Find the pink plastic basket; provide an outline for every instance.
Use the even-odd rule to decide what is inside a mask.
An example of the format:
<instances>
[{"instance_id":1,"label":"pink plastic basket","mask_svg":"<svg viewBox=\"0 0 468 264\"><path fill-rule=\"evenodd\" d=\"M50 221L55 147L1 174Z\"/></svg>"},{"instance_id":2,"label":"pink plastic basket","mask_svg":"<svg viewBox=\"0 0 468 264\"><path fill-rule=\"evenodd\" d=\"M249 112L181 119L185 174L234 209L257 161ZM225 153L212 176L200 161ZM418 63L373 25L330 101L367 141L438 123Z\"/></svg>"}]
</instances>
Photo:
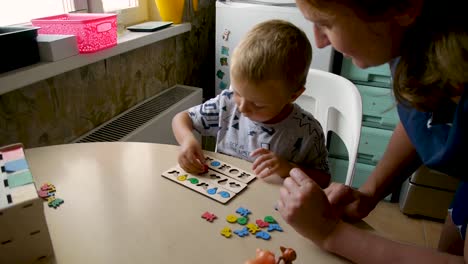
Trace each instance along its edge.
<instances>
[{"instance_id":1,"label":"pink plastic basket","mask_svg":"<svg viewBox=\"0 0 468 264\"><path fill-rule=\"evenodd\" d=\"M48 34L75 35L77 40L78 49L80 53L91 53L105 49L117 45L117 18L116 14L76 13L78 14L65 14L35 19L31 20L32 24L40 28L38 32L40 34Z\"/></svg>"}]
</instances>

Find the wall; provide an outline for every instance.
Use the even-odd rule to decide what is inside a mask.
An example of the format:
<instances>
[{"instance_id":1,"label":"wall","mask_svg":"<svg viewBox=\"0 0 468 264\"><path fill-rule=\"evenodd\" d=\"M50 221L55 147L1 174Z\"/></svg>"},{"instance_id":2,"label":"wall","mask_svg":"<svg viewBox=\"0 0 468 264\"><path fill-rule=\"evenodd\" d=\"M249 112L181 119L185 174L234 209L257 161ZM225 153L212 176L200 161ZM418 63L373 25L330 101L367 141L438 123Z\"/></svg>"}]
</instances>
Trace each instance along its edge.
<instances>
[{"instance_id":1,"label":"wall","mask_svg":"<svg viewBox=\"0 0 468 264\"><path fill-rule=\"evenodd\" d=\"M204 96L211 96L214 92L214 43L215 21L215 2L210 0L200 1L198 12L191 15L192 30L182 35L168 39L53 77L5 94L0 95L0 146L21 141L27 148L67 143L141 101L178 83L204 88Z\"/></svg>"}]
</instances>

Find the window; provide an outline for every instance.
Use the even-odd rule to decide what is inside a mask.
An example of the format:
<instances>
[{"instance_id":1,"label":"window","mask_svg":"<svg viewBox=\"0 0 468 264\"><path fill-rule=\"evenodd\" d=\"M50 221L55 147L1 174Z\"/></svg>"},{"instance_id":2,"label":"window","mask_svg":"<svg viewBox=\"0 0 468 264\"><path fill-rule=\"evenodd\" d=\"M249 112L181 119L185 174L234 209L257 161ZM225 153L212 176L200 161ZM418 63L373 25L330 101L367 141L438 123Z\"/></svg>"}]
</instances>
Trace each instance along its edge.
<instances>
[{"instance_id":1,"label":"window","mask_svg":"<svg viewBox=\"0 0 468 264\"><path fill-rule=\"evenodd\" d=\"M32 19L41 17L54 15L71 12L76 10L74 0L16 0L14 1L4 1L0 10L0 26L10 25L23 23L27 23Z\"/></svg>"},{"instance_id":2,"label":"window","mask_svg":"<svg viewBox=\"0 0 468 264\"><path fill-rule=\"evenodd\" d=\"M102 4L103 6L104 12L111 12L113 11L125 9L137 7L139 6L138 0L102 0Z\"/></svg>"},{"instance_id":3,"label":"window","mask_svg":"<svg viewBox=\"0 0 468 264\"><path fill-rule=\"evenodd\" d=\"M96 0L88 0L88 7L90 11L94 13L113 12L117 12L119 17L119 23L126 25L130 25L138 23L144 21L148 21L148 1L155 1L153 0Z\"/></svg>"},{"instance_id":4,"label":"window","mask_svg":"<svg viewBox=\"0 0 468 264\"><path fill-rule=\"evenodd\" d=\"M14 0L12 1L5 1L0 8L0 26L28 23L31 19L55 15L72 12L90 12L94 13L117 12L122 16L121 20L123 24L129 24L148 20L147 1L154 1L152 0Z\"/></svg>"}]
</instances>

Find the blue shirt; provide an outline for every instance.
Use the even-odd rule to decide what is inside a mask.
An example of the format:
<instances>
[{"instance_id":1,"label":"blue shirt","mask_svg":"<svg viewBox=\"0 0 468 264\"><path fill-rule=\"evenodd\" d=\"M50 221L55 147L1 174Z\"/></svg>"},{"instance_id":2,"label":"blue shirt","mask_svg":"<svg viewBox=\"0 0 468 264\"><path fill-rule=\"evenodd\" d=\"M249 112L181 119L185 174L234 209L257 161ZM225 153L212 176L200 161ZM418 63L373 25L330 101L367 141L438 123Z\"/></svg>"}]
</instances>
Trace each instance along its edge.
<instances>
[{"instance_id":1,"label":"blue shirt","mask_svg":"<svg viewBox=\"0 0 468 264\"><path fill-rule=\"evenodd\" d=\"M403 126L424 165L430 168L458 178L461 180L449 210L453 221L459 230L462 238L465 239L468 220L468 160L467 156L468 148L468 91L467 93L468 85L465 85L463 93L458 103L450 102L439 111L435 112L422 112L410 107L399 104L397 106L400 119ZM390 63L393 74L395 66L398 62L398 58Z\"/></svg>"},{"instance_id":2,"label":"blue shirt","mask_svg":"<svg viewBox=\"0 0 468 264\"><path fill-rule=\"evenodd\" d=\"M423 163L428 167L455 177L465 181L468 180L468 161L467 157L468 147L468 94L465 90L458 105L453 102L446 105L443 111L431 113L432 112L421 112L415 109L398 104L398 111L400 119L411 141L415 147Z\"/></svg>"}]
</instances>

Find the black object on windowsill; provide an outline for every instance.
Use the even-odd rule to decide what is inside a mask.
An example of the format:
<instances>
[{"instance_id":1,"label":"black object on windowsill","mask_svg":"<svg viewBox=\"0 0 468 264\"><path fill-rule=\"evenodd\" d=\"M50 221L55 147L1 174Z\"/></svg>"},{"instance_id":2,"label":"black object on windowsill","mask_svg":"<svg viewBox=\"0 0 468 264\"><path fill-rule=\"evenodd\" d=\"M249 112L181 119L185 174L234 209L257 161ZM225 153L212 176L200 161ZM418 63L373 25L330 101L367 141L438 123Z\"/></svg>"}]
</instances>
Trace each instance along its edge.
<instances>
[{"instance_id":1,"label":"black object on windowsill","mask_svg":"<svg viewBox=\"0 0 468 264\"><path fill-rule=\"evenodd\" d=\"M0 73L9 71L26 66L39 62L40 58L36 39L39 27L12 27L0 27Z\"/></svg>"}]
</instances>

